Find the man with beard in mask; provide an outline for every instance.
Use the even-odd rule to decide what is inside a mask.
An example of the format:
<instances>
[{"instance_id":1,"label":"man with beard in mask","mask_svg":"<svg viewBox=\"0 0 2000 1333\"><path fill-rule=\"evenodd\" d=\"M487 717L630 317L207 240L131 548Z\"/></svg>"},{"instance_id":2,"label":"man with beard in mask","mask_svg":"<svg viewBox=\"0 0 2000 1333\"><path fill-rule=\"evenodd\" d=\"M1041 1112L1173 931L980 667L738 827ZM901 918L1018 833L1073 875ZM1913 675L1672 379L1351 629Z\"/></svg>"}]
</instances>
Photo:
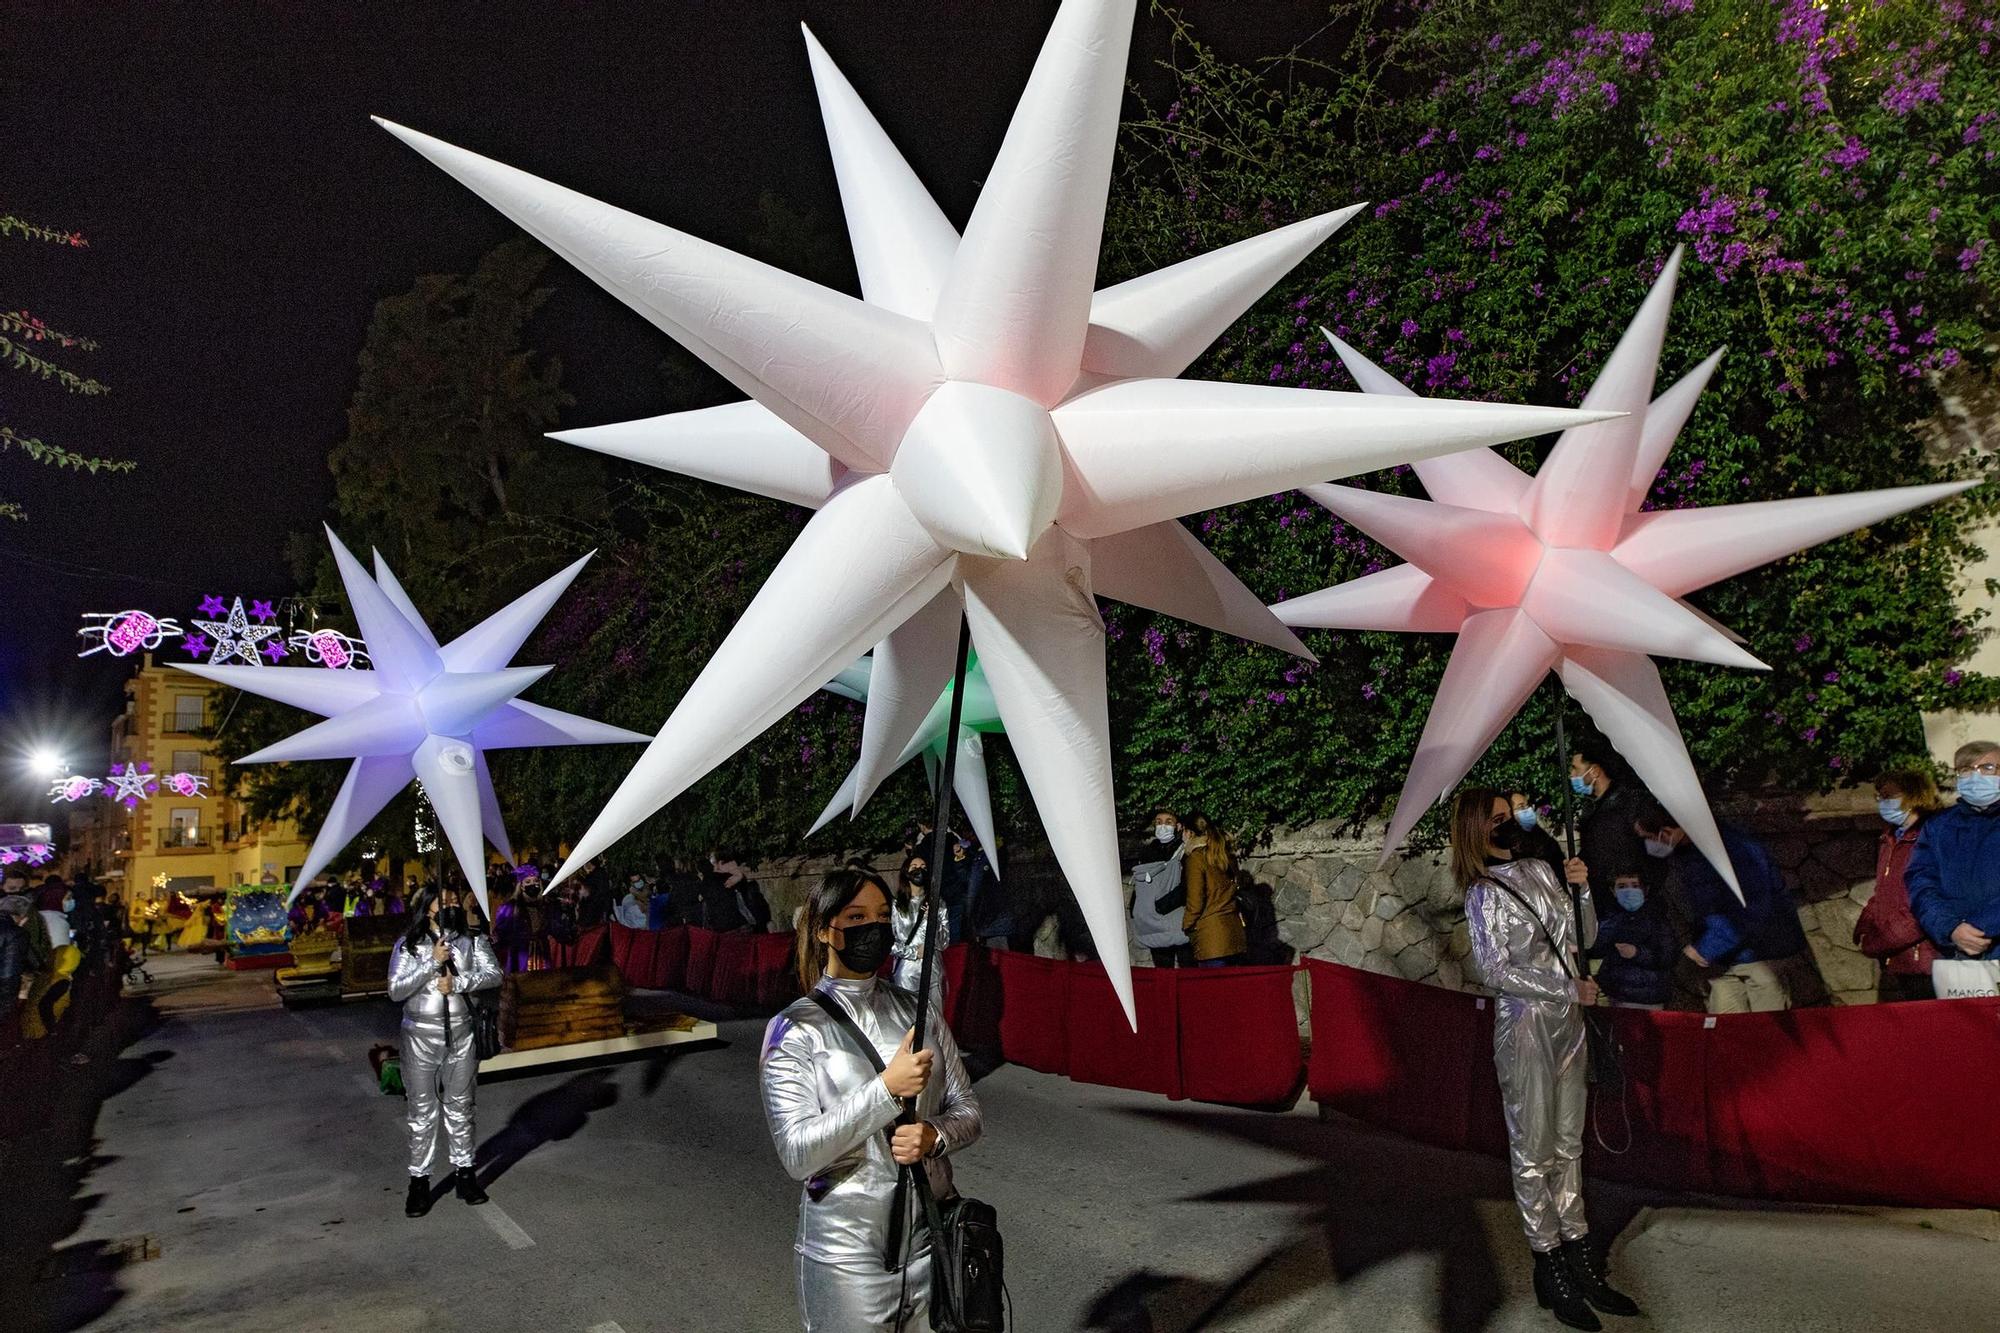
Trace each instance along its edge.
<instances>
[{"instance_id":1,"label":"man with beard in mask","mask_svg":"<svg viewBox=\"0 0 2000 1333\"><path fill-rule=\"evenodd\" d=\"M1168 806L1157 806L1140 838L1128 845L1124 857L1133 885L1131 916L1134 941L1150 951L1154 967L1194 967L1192 948L1182 923L1186 899L1184 872L1185 843L1176 812Z\"/></svg>"}]
</instances>

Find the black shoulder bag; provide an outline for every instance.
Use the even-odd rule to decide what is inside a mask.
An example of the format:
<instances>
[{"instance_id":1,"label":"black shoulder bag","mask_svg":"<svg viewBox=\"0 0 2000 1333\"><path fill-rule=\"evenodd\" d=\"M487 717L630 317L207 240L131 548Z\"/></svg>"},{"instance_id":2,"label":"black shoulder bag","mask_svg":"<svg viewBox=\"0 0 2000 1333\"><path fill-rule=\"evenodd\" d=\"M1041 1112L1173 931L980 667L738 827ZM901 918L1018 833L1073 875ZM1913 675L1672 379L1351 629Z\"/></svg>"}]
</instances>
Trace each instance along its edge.
<instances>
[{"instance_id":1,"label":"black shoulder bag","mask_svg":"<svg viewBox=\"0 0 2000 1333\"><path fill-rule=\"evenodd\" d=\"M1608 1085L1623 1082L1622 1054L1608 1016L1592 1006L1584 1006L1582 1011L1586 1040L1588 1082L1592 1085ZM1549 946L1565 976L1574 982L1577 978L1546 923L1521 895L1498 878L1485 876L1485 882L1492 884L1515 902L1533 923Z\"/></svg>"},{"instance_id":2,"label":"black shoulder bag","mask_svg":"<svg viewBox=\"0 0 2000 1333\"><path fill-rule=\"evenodd\" d=\"M894 1223L884 1269L892 1271L901 1266L897 1236L902 1218L905 1181L914 1187L925 1214L931 1240L930 1327L940 1333L1003 1333L1006 1327L1002 1240L992 1206L960 1195L940 1203L933 1194L922 1163L900 1170L893 1211ZM817 989L810 996L831 1017L880 1074L887 1068L879 1053L844 1006Z\"/></svg>"}]
</instances>

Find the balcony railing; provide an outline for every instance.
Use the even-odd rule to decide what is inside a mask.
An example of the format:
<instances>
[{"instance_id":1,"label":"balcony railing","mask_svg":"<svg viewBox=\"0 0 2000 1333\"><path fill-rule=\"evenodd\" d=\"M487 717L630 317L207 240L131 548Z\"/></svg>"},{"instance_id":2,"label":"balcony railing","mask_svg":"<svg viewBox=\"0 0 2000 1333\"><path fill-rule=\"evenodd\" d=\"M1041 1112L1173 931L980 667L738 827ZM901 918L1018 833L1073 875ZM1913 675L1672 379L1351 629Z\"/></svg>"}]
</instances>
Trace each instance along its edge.
<instances>
[{"instance_id":1,"label":"balcony railing","mask_svg":"<svg viewBox=\"0 0 2000 1333\"><path fill-rule=\"evenodd\" d=\"M210 849L214 844L213 831L207 828L187 827L173 827L159 830L157 834L157 844L160 851Z\"/></svg>"}]
</instances>

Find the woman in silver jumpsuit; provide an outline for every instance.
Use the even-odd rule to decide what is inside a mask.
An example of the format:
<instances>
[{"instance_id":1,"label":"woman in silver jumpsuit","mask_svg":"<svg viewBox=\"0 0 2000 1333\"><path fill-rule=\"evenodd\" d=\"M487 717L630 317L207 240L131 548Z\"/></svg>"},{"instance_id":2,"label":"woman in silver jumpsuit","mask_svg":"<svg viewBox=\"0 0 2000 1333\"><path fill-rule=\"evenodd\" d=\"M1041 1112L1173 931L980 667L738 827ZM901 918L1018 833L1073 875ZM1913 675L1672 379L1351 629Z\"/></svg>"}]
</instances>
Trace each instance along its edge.
<instances>
[{"instance_id":1,"label":"woman in silver jumpsuit","mask_svg":"<svg viewBox=\"0 0 2000 1333\"><path fill-rule=\"evenodd\" d=\"M892 900L894 936L891 951L892 964L890 978L896 986L914 994L918 989L926 942L927 914L934 902L930 895L928 859L920 853L908 857L899 873L899 887ZM944 974L942 966L934 964L931 984L933 1012L943 1012ZM937 939L941 945L950 939L950 916L943 902L935 902L938 915Z\"/></svg>"},{"instance_id":2,"label":"woman in silver jumpsuit","mask_svg":"<svg viewBox=\"0 0 2000 1333\"><path fill-rule=\"evenodd\" d=\"M1597 1003L1598 988L1581 966L1580 952L1596 931L1584 862L1571 858L1564 874L1579 896L1576 905L1547 863L1533 856L1515 857L1522 833L1505 793L1469 787L1456 798L1452 823L1453 875L1466 894L1466 914L1475 965L1486 985L1496 992L1494 1053L1507 1127L1516 1201L1534 1258L1536 1298L1564 1324L1589 1331L1602 1328L1591 1307L1612 1314L1637 1314L1637 1304L1608 1285L1600 1253L1588 1244L1581 1159L1588 1093L1584 1007Z\"/></svg>"},{"instance_id":3,"label":"woman in silver jumpsuit","mask_svg":"<svg viewBox=\"0 0 2000 1333\"><path fill-rule=\"evenodd\" d=\"M440 1119L449 1140L449 1155L458 1196L469 1205L488 1201L473 1171L475 1078L474 1017L468 994L500 985L501 972L487 935L470 931L459 890L426 888L418 894L411 911L412 926L391 952L388 998L403 1005L400 1068L406 1094L409 1143L407 1216L423 1216L431 1209L430 1174L435 1159Z\"/></svg>"},{"instance_id":4,"label":"woman in silver jumpsuit","mask_svg":"<svg viewBox=\"0 0 2000 1333\"><path fill-rule=\"evenodd\" d=\"M801 984L809 993L770 1021L760 1059L762 1097L774 1143L787 1173L804 1184L795 1249L801 1311L805 1333L883 1333L927 1327L929 1255L914 1190L904 1190L899 1234L906 1238L899 1272L885 1265L900 1167L921 1164L938 1199L954 1195L948 1156L978 1140L981 1128L979 1107L954 1040L938 1014L927 1021L925 1050L910 1050L916 995L875 976L888 954L893 930L890 892L872 873L846 868L828 873L799 915L798 955ZM839 1024L811 996L816 991L846 1008L887 1066L880 1074ZM917 1123L897 1125L903 1097L917 1097Z\"/></svg>"}]
</instances>

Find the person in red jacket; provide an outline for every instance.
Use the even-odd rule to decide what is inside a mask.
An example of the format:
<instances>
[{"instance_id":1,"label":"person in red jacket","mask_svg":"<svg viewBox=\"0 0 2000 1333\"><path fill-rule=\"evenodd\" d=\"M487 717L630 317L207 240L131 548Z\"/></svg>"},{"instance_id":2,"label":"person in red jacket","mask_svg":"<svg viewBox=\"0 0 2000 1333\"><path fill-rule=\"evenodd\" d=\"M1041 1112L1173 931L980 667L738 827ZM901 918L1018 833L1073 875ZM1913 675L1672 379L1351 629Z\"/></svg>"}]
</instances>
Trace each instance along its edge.
<instances>
[{"instance_id":1,"label":"person in red jacket","mask_svg":"<svg viewBox=\"0 0 2000 1333\"><path fill-rule=\"evenodd\" d=\"M1905 878L1906 868L1917 843L1919 825L1942 806L1936 785L1929 772L1916 767L1885 770L1875 781L1879 812L1885 823L1878 852L1874 893L1854 927L1854 941L1864 954L1881 962L1878 996L1882 1002L1935 999L1931 976L1932 964L1940 955L1911 912Z\"/></svg>"}]
</instances>

